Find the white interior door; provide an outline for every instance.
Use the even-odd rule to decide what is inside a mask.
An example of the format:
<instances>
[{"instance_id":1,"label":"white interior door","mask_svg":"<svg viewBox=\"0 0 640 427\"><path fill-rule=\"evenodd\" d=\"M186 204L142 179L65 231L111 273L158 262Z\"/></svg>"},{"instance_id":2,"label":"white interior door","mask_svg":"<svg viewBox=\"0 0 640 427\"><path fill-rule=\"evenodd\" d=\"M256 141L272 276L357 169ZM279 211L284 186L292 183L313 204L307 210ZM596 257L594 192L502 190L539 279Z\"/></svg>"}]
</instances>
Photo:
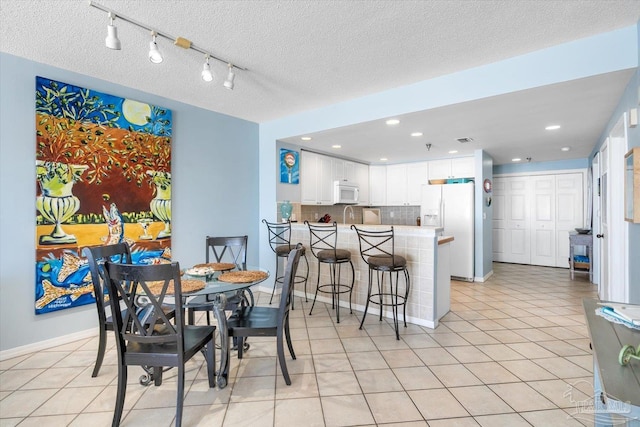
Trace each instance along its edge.
<instances>
[{"instance_id":1,"label":"white interior door","mask_svg":"<svg viewBox=\"0 0 640 427\"><path fill-rule=\"evenodd\" d=\"M609 287L609 258L608 237L609 233L608 226L608 168L609 164L608 155L608 150L609 140L607 139L602 146L600 150L600 190L599 205L600 217L599 232L595 237L599 239L600 253L600 277L599 296L601 300L610 300Z\"/></svg>"},{"instance_id":2,"label":"white interior door","mask_svg":"<svg viewBox=\"0 0 640 427\"><path fill-rule=\"evenodd\" d=\"M531 259L530 230L529 224L530 218L530 208L529 181L528 177L516 177L508 180L507 187L506 207L505 252L507 262L529 264Z\"/></svg>"},{"instance_id":3,"label":"white interior door","mask_svg":"<svg viewBox=\"0 0 640 427\"><path fill-rule=\"evenodd\" d=\"M573 173L571 174L560 174L556 175L556 184L555 193L556 205L555 238L556 246L555 253L556 257L555 262L555 266L568 268L569 251L569 233L576 229L585 227L584 210L584 192L583 188L584 176L580 173Z\"/></svg>"},{"instance_id":4,"label":"white interior door","mask_svg":"<svg viewBox=\"0 0 640 427\"><path fill-rule=\"evenodd\" d=\"M556 266L556 200L555 195L556 179L556 175L542 175L540 176L533 176L531 181L532 191L532 205L531 209L532 213L531 230L531 264L546 266Z\"/></svg>"}]
</instances>

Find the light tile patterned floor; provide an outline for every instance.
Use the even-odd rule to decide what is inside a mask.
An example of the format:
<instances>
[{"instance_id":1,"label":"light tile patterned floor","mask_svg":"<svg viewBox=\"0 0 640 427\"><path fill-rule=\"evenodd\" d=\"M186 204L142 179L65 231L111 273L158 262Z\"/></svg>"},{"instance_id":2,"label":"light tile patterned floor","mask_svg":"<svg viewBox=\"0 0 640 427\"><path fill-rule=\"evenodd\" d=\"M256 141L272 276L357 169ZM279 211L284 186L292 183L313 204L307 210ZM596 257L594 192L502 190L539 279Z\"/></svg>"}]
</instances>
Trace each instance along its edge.
<instances>
[{"instance_id":1,"label":"light tile patterned floor","mask_svg":"<svg viewBox=\"0 0 640 427\"><path fill-rule=\"evenodd\" d=\"M487 283L452 282L452 308L436 330L410 325L402 330L399 342L387 320L380 323L375 316L368 316L364 331L357 329L362 313L350 314L343 308L339 325L332 310L324 304L317 304L312 317L307 314L311 302L297 301L291 324L297 360L287 360L293 384L286 387L277 365L274 339L250 339L251 347L240 362L234 354L230 382L226 389L209 389L199 354L189 364L183 425L188 426L426 426L592 426L588 414L576 413L576 402L588 401L592 395L592 361L581 303L582 297L596 298L596 288L583 276L570 280L568 270L494 263L494 275ZM111 426L117 374L114 341L110 337L110 348L98 378L90 378L97 346L96 339L88 339L0 362L0 426ZM130 368L125 411L122 426L174 426L176 386L172 371L167 372L162 387L144 387L137 383L139 368ZM266 304L268 295L259 293L259 304Z\"/></svg>"}]
</instances>

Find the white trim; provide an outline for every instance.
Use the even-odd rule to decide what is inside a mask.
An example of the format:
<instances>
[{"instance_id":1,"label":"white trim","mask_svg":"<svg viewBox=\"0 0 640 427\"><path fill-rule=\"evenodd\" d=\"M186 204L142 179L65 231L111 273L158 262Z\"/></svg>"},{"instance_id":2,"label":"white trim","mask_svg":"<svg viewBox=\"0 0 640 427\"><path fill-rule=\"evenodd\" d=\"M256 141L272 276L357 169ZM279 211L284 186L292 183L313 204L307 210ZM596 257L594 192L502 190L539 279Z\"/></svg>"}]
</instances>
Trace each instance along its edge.
<instances>
[{"instance_id":1,"label":"white trim","mask_svg":"<svg viewBox=\"0 0 640 427\"><path fill-rule=\"evenodd\" d=\"M491 271L487 273L484 277L475 277L474 280L476 282L484 282L488 280L492 275L493 277L494 272L492 269Z\"/></svg>"},{"instance_id":2,"label":"white trim","mask_svg":"<svg viewBox=\"0 0 640 427\"><path fill-rule=\"evenodd\" d=\"M509 173L495 174L493 178L500 177L522 176L545 175L568 174L575 173L580 173L587 174L587 168L566 169L560 170L552 170L530 171Z\"/></svg>"},{"instance_id":3,"label":"white trim","mask_svg":"<svg viewBox=\"0 0 640 427\"><path fill-rule=\"evenodd\" d=\"M98 335L97 328L92 328L86 330L46 340L33 343L27 345L5 350L0 352L0 362L31 353L33 353L66 344L83 339L95 337Z\"/></svg>"}]
</instances>

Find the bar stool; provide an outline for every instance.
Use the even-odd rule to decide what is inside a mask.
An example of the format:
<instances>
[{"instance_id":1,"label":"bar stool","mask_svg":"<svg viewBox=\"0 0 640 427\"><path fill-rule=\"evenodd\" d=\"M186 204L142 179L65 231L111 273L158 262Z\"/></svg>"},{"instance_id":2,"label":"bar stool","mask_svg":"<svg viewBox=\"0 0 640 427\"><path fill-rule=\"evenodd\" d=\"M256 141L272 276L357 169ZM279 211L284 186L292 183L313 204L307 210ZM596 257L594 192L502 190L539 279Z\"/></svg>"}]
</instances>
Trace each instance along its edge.
<instances>
[{"instance_id":1,"label":"bar stool","mask_svg":"<svg viewBox=\"0 0 640 427\"><path fill-rule=\"evenodd\" d=\"M291 229L291 222L289 221L283 223L273 222L269 222L265 219L261 220L267 227L269 235L269 243L271 248L276 255L276 268L274 286L269 304L271 304L278 283L283 284L284 276L279 274L279 258L287 259L291 250L296 249L296 245L290 243ZM305 301L308 301L307 296L307 283L309 267L304 246L300 248L301 253L306 265L306 271L305 276L296 275L292 284L295 288L295 284L304 282ZM294 309L294 299L292 299L292 309Z\"/></svg>"},{"instance_id":2,"label":"bar stool","mask_svg":"<svg viewBox=\"0 0 640 427\"><path fill-rule=\"evenodd\" d=\"M406 258L395 254L394 243L394 232L393 227L387 230L363 230L352 224L351 228L358 234L361 257L369 267L368 293L364 312L360 327L362 329L370 302L380 306L380 316L378 320L382 321L383 307L391 307L397 340L399 340L398 307L403 306L404 327L407 327L406 318L406 305L410 289L410 281ZM399 272L404 273L405 281L404 291L399 285ZM372 294L373 279L374 271L377 279L377 292ZM389 286L386 290L384 281L385 273L389 273Z\"/></svg>"},{"instance_id":3,"label":"bar stool","mask_svg":"<svg viewBox=\"0 0 640 427\"><path fill-rule=\"evenodd\" d=\"M318 292L330 293L332 297L332 308L336 308L337 323L340 323L339 297L341 293L349 293L349 305L350 313L352 313L352 292L355 279L355 271L351 259L351 252L344 249L337 249L337 226L336 222L328 225L313 225L306 221L305 222L310 232L310 245L311 251L318 261L317 278L317 283L316 290L312 306L309 315L311 315L317 298ZM340 280L341 266L347 262L351 267L351 284L342 284ZM329 268L330 278L329 283L320 285L320 273L322 264L328 264Z\"/></svg>"}]
</instances>

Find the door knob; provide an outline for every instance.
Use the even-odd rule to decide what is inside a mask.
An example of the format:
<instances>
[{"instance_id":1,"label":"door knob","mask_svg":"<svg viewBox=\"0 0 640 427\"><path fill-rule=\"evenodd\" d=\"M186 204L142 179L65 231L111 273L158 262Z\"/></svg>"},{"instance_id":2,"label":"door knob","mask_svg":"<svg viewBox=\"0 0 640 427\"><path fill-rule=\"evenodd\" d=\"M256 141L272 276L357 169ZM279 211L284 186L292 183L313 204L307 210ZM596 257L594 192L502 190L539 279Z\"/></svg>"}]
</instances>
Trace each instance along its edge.
<instances>
[{"instance_id":1,"label":"door knob","mask_svg":"<svg viewBox=\"0 0 640 427\"><path fill-rule=\"evenodd\" d=\"M597 234L596 237L599 238L603 238L604 236L604 234Z\"/></svg>"}]
</instances>

